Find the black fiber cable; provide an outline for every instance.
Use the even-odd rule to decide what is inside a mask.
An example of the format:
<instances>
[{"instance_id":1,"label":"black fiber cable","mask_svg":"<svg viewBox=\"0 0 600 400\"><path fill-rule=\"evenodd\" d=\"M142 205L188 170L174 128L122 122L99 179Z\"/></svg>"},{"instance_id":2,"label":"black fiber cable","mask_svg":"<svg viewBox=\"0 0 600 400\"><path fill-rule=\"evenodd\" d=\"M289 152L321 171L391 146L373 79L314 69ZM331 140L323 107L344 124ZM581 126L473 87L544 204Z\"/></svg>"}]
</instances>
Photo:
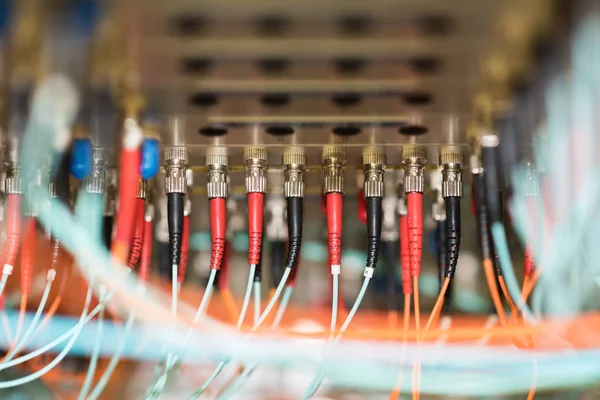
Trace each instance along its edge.
<instances>
[{"instance_id":1,"label":"black fiber cable","mask_svg":"<svg viewBox=\"0 0 600 400\"><path fill-rule=\"evenodd\" d=\"M296 269L299 260L302 240L303 228L303 198L299 197L289 197L286 199L287 205L287 214L288 236L288 251L285 263L285 268Z\"/></svg>"},{"instance_id":2,"label":"black fiber cable","mask_svg":"<svg viewBox=\"0 0 600 400\"><path fill-rule=\"evenodd\" d=\"M461 224L460 197L454 196L449 196L444 199L446 210L446 251L447 249L446 277L451 278L453 277L455 272L459 255L461 238Z\"/></svg>"},{"instance_id":3,"label":"black fiber cable","mask_svg":"<svg viewBox=\"0 0 600 400\"><path fill-rule=\"evenodd\" d=\"M184 193L167 193L167 210L169 239L169 261L171 266L175 265L179 266L180 262L182 245L184 218Z\"/></svg>"},{"instance_id":4,"label":"black fiber cable","mask_svg":"<svg viewBox=\"0 0 600 400\"><path fill-rule=\"evenodd\" d=\"M104 215L103 220L103 225L102 229L103 235L103 242L104 246L108 249L110 249L112 238L113 227L114 217L111 215Z\"/></svg>"},{"instance_id":5,"label":"black fiber cable","mask_svg":"<svg viewBox=\"0 0 600 400\"><path fill-rule=\"evenodd\" d=\"M382 197L366 197L367 207L367 232L368 238L367 257L366 268L375 268L377 263L381 238L382 224Z\"/></svg>"},{"instance_id":6,"label":"black fiber cable","mask_svg":"<svg viewBox=\"0 0 600 400\"><path fill-rule=\"evenodd\" d=\"M436 232L438 248L438 257L439 277L440 289L446 277L447 263L448 252L447 249L446 220L438 220L436 226Z\"/></svg>"},{"instance_id":7,"label":"black fiber cable","mask_svg":"<svg viewBox=\"0 0 600 400\"><path fill-rule=\"evenodd\" d=\"M260 246L259 260L257 264L256 263L255 273L254 277L253 282L258 282L258 283L262 282L262 272L263 254L263 250L265 246ZM264 230L264 224L263 226L263 232Z\"/></svg>"},{"instance_id":8,"label":"black fiber cable","mask_svg":"<svg viewBox=\"0 0 600 400\"><path fill-rule=\"evenodd\" d=\"M495 253L490 230L489 217L486 200L486 191L484 183L484 178L482 173L472 175L473 181L472 185L475 198L475 204L477 224L478 234L480 242L480 247L483 259L495 260Z\"/></svg>"},{"instance_id":9,"label":"black fiber cable","mask_svg":"<svg viewBox=\"0 0 600 400\"><path fill-rule=\"evenodd\" d=\"M270 243L270 248L271 258L270 262L271 274L271 287L276 288L282 276L283 267L285 259L286 248L287 244L286 241L276 240Z\"/></svg>"},{"instance_id":10,"label":"black fiber cable","mask_svg":"<svg viewBox=\"0 0 600 400\"><path fill-rule=\"evenodd\" d=\"M500 178L498 148L498 146L483 146L482 149L483 164L484 166L483 181L485 189L485 196L484 200L487 205L490 225L496 222L501 222Z\"/></svg>"}]
</instances>

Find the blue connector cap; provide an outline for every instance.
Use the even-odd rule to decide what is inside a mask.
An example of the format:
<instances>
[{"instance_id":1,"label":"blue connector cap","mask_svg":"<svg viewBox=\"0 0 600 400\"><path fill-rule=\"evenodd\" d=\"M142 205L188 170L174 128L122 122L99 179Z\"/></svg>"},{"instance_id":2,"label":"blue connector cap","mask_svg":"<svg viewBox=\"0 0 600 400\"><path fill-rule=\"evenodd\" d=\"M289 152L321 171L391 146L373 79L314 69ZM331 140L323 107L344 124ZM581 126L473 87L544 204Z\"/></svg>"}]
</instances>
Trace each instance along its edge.
<instances>
[{"instance_id":1,"label":"blue connector cap","mask_svg":"<svg viewBox=\"0 0 600 400\"><path fill-rule=\"evenodd\" d=\"M92 142L88 139L76 138L72 144L72 155L70 167L70 173L77 179L82 180L88 177L91 173L93 164L92 155Z\"/></svg>"},{"instance_id":2,"label":"blue connector cap","mask_svg":"<svg viewBox=\"0 0 600 400\"><path fill-rule=\"evenodd\" d=\"M159 168L159 143L157 139L151 138L145 138L141 146L141 153L140 174L143 179L150 179L155 176L158 172Z\"/></svg>"}]
</instances>

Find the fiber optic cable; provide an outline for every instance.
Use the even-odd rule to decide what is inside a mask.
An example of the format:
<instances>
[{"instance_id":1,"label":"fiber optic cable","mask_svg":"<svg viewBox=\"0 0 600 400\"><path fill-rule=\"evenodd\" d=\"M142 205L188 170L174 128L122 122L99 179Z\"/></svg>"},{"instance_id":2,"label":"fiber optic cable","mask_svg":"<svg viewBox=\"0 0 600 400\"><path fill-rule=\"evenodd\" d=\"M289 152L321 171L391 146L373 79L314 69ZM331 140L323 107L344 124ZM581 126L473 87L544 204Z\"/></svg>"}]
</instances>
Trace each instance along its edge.
<instances>
[{"instance_id":1,"label":"fiber optic cable","mask_svg":"<svg viewBox=\"0 0 600 400\"><path fill-rule=\"evenodd\" d=\"M101 395L107 384L119 361L124 347L130 333L132 327L135 320L135 314L132 312L130 312L125 325L124 331L111 359L104 373L93 390L88 399L93 400L97 399Z\"/></svg>"},{"instance_id":2,"label":"fiber optic cable","mask_svg":"<svg viewBox=\"0 0 600 400\"><path fill-rule=\"evenodd\" d=\"M99 357L100 345L102 337L102 333L104 320L104 308L101 308L98 318L97 325L97 329L93 347L85 379L79 394L78 396L78 400L82 400L87 399L86 395L87 396L93 382L94 375L96 370L97 362ZM99 299L99 302L103 302L106 293L102 293Z\"/></svg>"}]
</instances>

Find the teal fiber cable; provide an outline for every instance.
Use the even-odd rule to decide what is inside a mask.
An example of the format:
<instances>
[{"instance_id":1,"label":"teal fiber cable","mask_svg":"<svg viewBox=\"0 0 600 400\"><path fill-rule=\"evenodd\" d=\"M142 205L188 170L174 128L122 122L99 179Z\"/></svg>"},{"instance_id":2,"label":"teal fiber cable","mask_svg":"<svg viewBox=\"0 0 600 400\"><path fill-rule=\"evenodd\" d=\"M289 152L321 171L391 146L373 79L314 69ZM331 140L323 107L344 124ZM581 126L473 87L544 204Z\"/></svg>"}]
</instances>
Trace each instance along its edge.
<instances>
[{"instance_id":1,"label":"teal fiber cable","mask_svg":"<svg viewBox=\"0 0 600 400\"><path fill-rule=\"evenodd\" d=\"M34 331L38 324L46 303L52 285L53 279L49 272L49 277L47 282L41 299L33 319L30 324L27 330L23 336L2 362L0 363L0 367L12 360L21 350L25 346L31 335Z\"/></svg>"},{"instance_id":2,"label":"teal fiber cable","mask_svg":"<svg viewBox=\"0 0 600 400\"><path fill-rule=\"evenodd\" d=\"M253 325L257 324L260 318L261 312L261 282L254 282L253 295L254 293L254 308Z\"/></svg>"},{"instance_id":3,"label":"teal fiber cable","mask_svg":"<svg viewBox=\"0 0 600 400\"><path fill-rule=\"evenodd\" d=\"M96 369L100 348L100 343L101 343L104 318L104 308L102 308L99 314L98 321L96 329L97 329L94 345L90 359L87 373L85 378L84 383L79 393L78 400L85 400L91 387ZM102 296L100 300L101 302L103 300L104 296Z\"/></svg>"},{"instance_id":4,"label":"teal fiber cable","mask_svg":"<svg viewBox=\"0 0 600 400\"><path fill-rule=\"evenodd\" d=\"M356 299L351 310L345 320L339 332L335 337L334 344L338 342L350 324L360 305L368 287L370 281L370 277L365 276L364 282ZM318 389L325 375L325 372L322 365L317 374L316 374L308 388L303 396L303 399L307 399L313 396ZM331 349L327 352L329 353Z\"/></svg>"},{"instance_id":5,"label":"teal fiber cable","mask_svg":"<svg viewBox=\"0 0 600 400\"><path fill-rule=\"evenodd\" d=\"M4 273L3 275L2 273L2 277L0 280L0 295L1 297L3 293L6 285L7 279L8 281L9 274Z\"/></svg>"},{"instance_id":6,"label":"teal fiber cable","mask_svg":"<svg viewBox=\"0 0 600 400\"><path fill-rule=\"evenodd\" d=\"M92 290L88 288L85 305L78 324L76 325L77 329L73 333L70 340L59 355L52 361L42 369L34 373L15 380L0 382L0 389L4 389L19 386L33 381L44 375L61 362L68 353L78 337L83 326L82 322L85 318L91 299ZM0 370L7 368L9 363L0 366Z\"/></svg>"},{"instance_id":7,"label":"teal fiber cable","mask_svg":"<svg viewBox=\"0 0 600 400\"><path fill-rule=\"evenodd\" d=\"M280 296L286 284L291 272L291 268L286 268L273 296L267 305L267 306L258 320L257 320L252 328L251 333L256 331L264 322L272 310ZM241 386L254 370L258 364L254 364L246 369L242 372L242 375L220 396L223 400L235 393L237 387ZM191 395L189 399L197 399L216 378L227 363L221 361L213 373L203 385ZM289 297L288 298L285 303L284 309L281 313L285 310ZM276 325L274 320L272 327ZM250 334L246 337L249 338Z\"/></svg>"},{"instance_id":8,"label":"teal fiber cable","mask_svg":"<svg viewBox=\"0 0 600 400\"><path fill-rule=\"evenodd\" d=\"M126 323L123 334L119 343L103 375L94 389L88 398L88 400L96 400L101 394L105 388L120 359L122 352L135 320L135 314L132 312L130 312L128 317Z\"/></svg>"},{"instance_id":9,"label":"teal fiber cable","mask_svg":"<svg viewBox=\"0 0 600 400\"><path fill-rule=\"evenodd\" d=\"M243 324L250 300L253 286L253 282L255 274L256 266L257 265L251 264L249 274L246 290L242 307L236 326L236 330L240 330ZM229 362L229 360L221 361L211 375L200 388L196 390L192 396L192 398L196 398L200 396L210 385L217 377L223 369Z\"/></svg>"},{"instance_id":10,"label":"teal fiber cable","mask_svg":"<svg viewBox=\"0 0 600 400\"><path fill-rule=\"evenodd\" d=\"M274 320L271 328L277 328L281 321L286 310L293 291L293 287L288 285L286 287L284 292Z\"/></svg>"}]
</instances>

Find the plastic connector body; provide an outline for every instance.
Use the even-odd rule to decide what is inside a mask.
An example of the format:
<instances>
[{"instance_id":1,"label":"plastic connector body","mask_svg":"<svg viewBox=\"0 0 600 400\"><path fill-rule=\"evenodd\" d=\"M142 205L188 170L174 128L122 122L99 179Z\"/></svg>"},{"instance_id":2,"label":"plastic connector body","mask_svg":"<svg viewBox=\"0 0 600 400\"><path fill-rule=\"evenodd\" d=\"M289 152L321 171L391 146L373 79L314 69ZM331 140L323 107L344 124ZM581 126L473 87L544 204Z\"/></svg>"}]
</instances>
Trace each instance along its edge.
<instances>
[{"instance_id":1,"label":"plastic connector body","mask_svg":"<svg viewBox=\"0 0 600 400\"><path fill-rule=\"evenodd\" d=\"M228 174L229 158L224 147L213 147L208 149L205 159L205 164L207 167L207 182L206 186L207 192L208 199L217 198L228 198Z\"/></svg>"},{"instance_id":2,"label":"plastic connector body","mask_svg":"<svg viewBox=\"0 0 600 400\"><path fill-rule=\"evenodd\" d=\"M245 181L246 193L266 193L266 169L268 161L266 147L250 146L244 149L243 159L246 174Z\"/></svg>"},{"instance_id":3,"label":"plastic connector body","mask_svg":"<svg viewBox=\"0 0 600 400\"><path fill-rule=\"evenodd\" d=\"M286 147L283 152L284 180L283 190L285 198L296 197L303 198L305 191L304 174L305 172L306 158L304 151L301 147Z\"/></svg>"},{"instance_id":4,"label":"plastic connector body","mask_svg":"<svg viewBox=\"0 0 600 400\"><path fill-rule=\"evenodd\" d=\"M335 146L327 146L323 148L322 157L322 162L324 169L324 182L323 189L325 194L336 193L344 194L343 175L346 163L346 152L343 148Z\"/></svg>"},{"instance_id":5,"label":"plastic connector body","mask_svg":"<svg viewBox=\"0 0 600 400\"><path fill-rule=\"evenodd\" d=\"M417 192L422 194L424 191L424 169L426 161L426 148L414 145L407 145L402 148L402 155L404 167L404 189L405 193Z\"/></svg>"},{"instance_id":6,"label":"plastic connector body","mask_svg":"<svg viewBox=\"0 0 600 400\"><path fill-rule=\"evenodd\" d=\"M165 192L168 194L177 193L186 194L187 190L186 172L188 160L188 152L182 147L172 147L166 149L164 154L166 175L165 180Z\"/></svg>"}]
</instances>

